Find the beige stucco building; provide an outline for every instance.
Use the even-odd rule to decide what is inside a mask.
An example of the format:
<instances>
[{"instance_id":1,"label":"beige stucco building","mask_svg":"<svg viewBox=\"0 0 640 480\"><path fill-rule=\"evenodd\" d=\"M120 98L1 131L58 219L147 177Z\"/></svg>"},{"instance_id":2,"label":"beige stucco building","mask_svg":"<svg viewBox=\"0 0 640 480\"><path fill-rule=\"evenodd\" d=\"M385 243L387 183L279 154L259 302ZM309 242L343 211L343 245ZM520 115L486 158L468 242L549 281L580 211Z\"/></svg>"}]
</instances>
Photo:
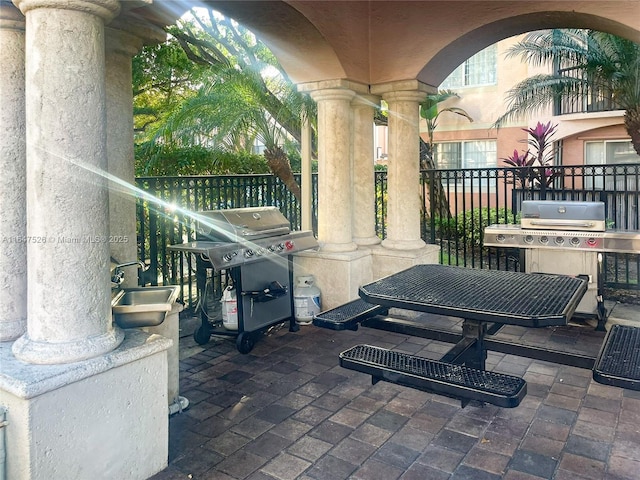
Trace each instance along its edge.
<instances>
[{"instance_id":1,"label":"beige stucco building","mask_svg":"<svg viewBox=\"0 0 640 480\"><path fill-rule=\"evenodd\" d=\"M460 97L444 102L443 107L456 106L469 114L473 122L454 114L444 113L439 117L434 139L436 143L454 143L458 145L468 143L490 142L490 151L485 162L480 164L474 163L472 167L485 167L504 166L503 159L511 155L515 149L523 153L527 148L526 141L527 135L521 128L534 127L538 121L558 126L553 139L560 142L561 148L558 156L562 165L585 165L623 163L638 160L624 126L624 112L620 110L606 111L600 110L596 100L585 95L585 105L575 105L577 111L554 115L552 105L533 114L510 122L499 129L494 128L494 121L508 109L508 92L519 82L534 75L551 73L548 66L539 67L522 61L519 57L509 57L506 52L525 36L519 35L498 42L466 60L440 87L454 90ZM426 125L421 122L421 134L426 137ZM465 168L464 160L452 168ZM463 151L464 145L457 148ZM477 151L479 146L472 145Z\"/></svg>"},{"instance_id":2,"label":"beige stucco building","mask_svg":"<svg viewBox=\"0 0 640 480\"><path fill-rule=\"evenodd\" d=\"M109 242L110 238L135 239L133 198L127 185L133 183L131 59L143 44L163 40L162 26L172 23L196 2L139 0L7 0L0 2L0 164L5 179L0 188L0 262L3 277L0 302L0 405L7 407L6 470L10 479L126 478L143 480L167 466L167 352L171 342L164 337L134 330L122 331L111 322L109 273L111 256L123 261L136 259L134 242ZM436 261L437 251L420 239L418 179L418 103L467 58L499 40L534 29L571 26L598 29L640 42L640 2L635 0L530 2L512 1L204 1L248 27L270 47L292 79L318 103L319 155L319 251L298 256L296 268L313 270L329 307L355 296L358 284L415 263ZM373 105L382 99L389 105L388 236L378 245L373 219L372 130Z\"/></svg>"}]
</instances>

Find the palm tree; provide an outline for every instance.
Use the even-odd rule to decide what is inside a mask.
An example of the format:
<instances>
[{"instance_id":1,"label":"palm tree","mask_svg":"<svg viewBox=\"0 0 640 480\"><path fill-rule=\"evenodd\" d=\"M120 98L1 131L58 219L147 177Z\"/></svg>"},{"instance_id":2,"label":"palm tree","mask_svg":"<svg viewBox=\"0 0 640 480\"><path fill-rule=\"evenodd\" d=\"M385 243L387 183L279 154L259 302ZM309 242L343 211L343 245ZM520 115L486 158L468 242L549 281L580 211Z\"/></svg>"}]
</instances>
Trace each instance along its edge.
<instances>
[{"instance_id":1,"label":"palm tree","mask_svg":"<svg viewBox=\"0 0 640 480\"><path fill-rule=\"evenodd\" d=\"M520 56L524 62L537 66L550 65L554 67L554 73L538 75L525 79L508 92L509 108L494 124L498 127L507 121L536 111L548 106L561 99L573 99L581 101L587 91L608 96L616 108L625 110L624 123L636 152L640 155L640 45L608 33L586 30L567 29L565 30L546 30L529 33L524 39L509 50L508 57Z\"/></svg>"},{"instance_id":2,"label":"palm tree","mask_svg":"<svg viewBox=\"0 0 640 480\"><path fill-rule=\"evenodd\" d=\"M264 80L257 72L243 72L230 67L224 71L220 71L199 89L194 96L185 100L179 109L171 114L156 134L158 138L164 138L170 133L173 142L184 144L195 144L204 141L216 150L229 151L251 151L257 138L265 147L264 157L272 173L279 177L296 198L300 201L300 188L295 179L286 151L287 147L297 142L296 133L300 131L301 118L309 113L309 103L307 98L297 93L291 84L281 79L271 79L271 82L278 82L280 86L272 87L280 92L279 101L282 105L282 110L273 115L265 108L263 84ZM280 122L284 119L293 132L286 128Z\"/></svg>"},{"instance_id":3,"label":"palm tree","mask_svg":"<svg viewBox=\"0 0 640 480\"><path fill-rule=\"evenodd\" d=\"M442 90L434 94L429 94L425 100L420 105L420 115L426 122L428 138L428 143L424 143L421 138L421 152L420 157L421 169L436 169L434 135L440 115L446 112L462 116L472 122L474 121L467 112L458 107L448 107L442 108L439 104L451 98L460 98L457 94L450 90ZM430 200L435 207L435 210L441 219L450 217L450 210L448 200L442 183L438 182L431 190L433 196Z\"/></svg>"},{"instance_id":4,"label":"palm tree","mask_svg":"<svg viewBox=\"0 0 640 480\"><path fill-rule=\"evenodd\" d=\"M420 105L420 116L425 119L429 141L427 145L428 149L423 159L421 155L421 162L423 162L422 169L430 168L436 169L434 150L434 132L437 127L437 122L441 114L446 112L456 114L466 118L473 123L472 117L464 110L458 107L450 107L442 108L439 104L451 98L459 98L458 94L450 90L442 90L434 94L429 94L425 100Z\"/></svg>"}]
</instances>

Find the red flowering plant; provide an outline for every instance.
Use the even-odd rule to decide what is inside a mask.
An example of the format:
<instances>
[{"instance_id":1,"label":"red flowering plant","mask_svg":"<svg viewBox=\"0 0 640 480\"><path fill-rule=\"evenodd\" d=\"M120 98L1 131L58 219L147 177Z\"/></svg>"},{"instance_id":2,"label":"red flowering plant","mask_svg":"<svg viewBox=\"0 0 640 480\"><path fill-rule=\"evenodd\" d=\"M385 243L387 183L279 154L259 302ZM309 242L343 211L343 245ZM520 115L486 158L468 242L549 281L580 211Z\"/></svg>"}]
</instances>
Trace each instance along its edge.
<instances>
[{"instance_id":1,"label":"red flowering plant","mask_svg":"<svg viewBox=\"0 0 640 480\"><path fill-rule=\"evenodd\" d=\"M514 180L507 180L514 183L518 182L522 188L527 188L532 174L530 168L537 159L531 155L529 149L522 155L518 153L517 149L514 149L513 155L504 159L504 163L513 167L518 167L514 174Z\"/></svg>"},{"instance_id":2,"label":"red flowering plant","mask_svg":"<svg viewBox=\"0 0 640 480\"><path fill-rule=\"evenodd\" d=\"M538 122L536 126L532 128L521 129L529 134L526 143L535 150L533 152L529 149L521 155L515 149L512 156L502 159L506 164L518 168L514 178L514 182L519 182L522 188L532 187L543 185L547 187L551 186L555 178L562 176L562 170L552 168L555 152L553 146L552 137L556 132L557 125L551 125L551 121L546 124Z\"/></svg>"}]
</instances>

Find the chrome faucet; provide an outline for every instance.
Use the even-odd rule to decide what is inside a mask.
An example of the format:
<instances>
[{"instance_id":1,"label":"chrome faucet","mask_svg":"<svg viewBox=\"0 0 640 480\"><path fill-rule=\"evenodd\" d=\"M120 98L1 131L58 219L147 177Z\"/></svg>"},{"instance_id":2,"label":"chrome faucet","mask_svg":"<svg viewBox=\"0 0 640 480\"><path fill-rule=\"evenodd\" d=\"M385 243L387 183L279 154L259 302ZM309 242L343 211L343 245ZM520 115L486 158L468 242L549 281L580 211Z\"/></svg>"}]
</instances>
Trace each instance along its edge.
<instances>
[{"instance_id":1,"label":"chrome faucet","mask_svg":"<svg viewBox=\"0 0 640 480\"><path fill-rule=\"evenodd\" d=\"M142 271L146 271L149 267L145 263L141 261L132 261L116 265L114 269L111 278L112 289L114 285L117 287L123 282L124 278L124 273L121 268L137 265Z\"/></svg>"}]
</instances>

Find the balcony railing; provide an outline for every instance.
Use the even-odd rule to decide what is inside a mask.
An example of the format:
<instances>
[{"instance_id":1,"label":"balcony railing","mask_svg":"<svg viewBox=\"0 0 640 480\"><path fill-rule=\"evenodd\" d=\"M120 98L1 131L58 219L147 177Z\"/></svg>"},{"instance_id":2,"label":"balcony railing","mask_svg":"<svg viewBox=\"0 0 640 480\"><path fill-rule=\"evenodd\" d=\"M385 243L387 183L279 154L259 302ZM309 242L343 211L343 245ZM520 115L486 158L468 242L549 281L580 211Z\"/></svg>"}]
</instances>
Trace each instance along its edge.
<instances>
[{"instance_id":1,"label":"balcony railing","mask_svg":"<svg viewBox=\"0 0 640 480\"><path fill-rule=\"evenodd\" d=\"M619 110L620 108L613 99L613 95L610 89L603 87L594 86L593 83L588 81L587 75L584 70L573 67L558 70L558 75L580 79L582 83L577 86L573 95L566 95L559 98L554 102L554 115L560 115L578 113L598 112Z\"/></svg>"}]
</instances>

